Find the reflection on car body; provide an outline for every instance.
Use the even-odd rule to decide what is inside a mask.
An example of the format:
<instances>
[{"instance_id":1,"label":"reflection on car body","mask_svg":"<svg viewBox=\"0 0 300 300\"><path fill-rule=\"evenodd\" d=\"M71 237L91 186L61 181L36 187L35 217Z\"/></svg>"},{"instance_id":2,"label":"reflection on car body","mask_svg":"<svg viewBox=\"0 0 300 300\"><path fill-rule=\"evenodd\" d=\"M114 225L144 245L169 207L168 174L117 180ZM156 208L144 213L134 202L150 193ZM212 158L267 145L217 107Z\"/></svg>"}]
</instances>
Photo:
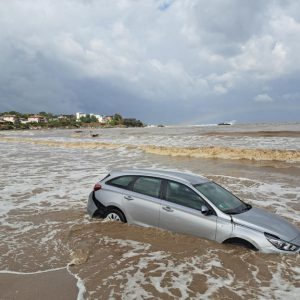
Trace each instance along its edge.
<instances>
[{"instance_id":1,"label":"reflection on car body","mask_svg":"<svg viewBox=\"0 0 300 300\"><path fill-rule=\"evenodd\" d=\"M181 233L190 234L223 243L230 243L243 245L250 248L266 252L299 253L300 245L300 230L280 217L259 208L255 208L241 200L219 185L201 176L189 173L185 173L163 170L133 170L116 170L111 172L94 186L94 190L89 195L87 210L90 216L98 216L142 226L152 226Z\"/></svg>"}]
</instances>

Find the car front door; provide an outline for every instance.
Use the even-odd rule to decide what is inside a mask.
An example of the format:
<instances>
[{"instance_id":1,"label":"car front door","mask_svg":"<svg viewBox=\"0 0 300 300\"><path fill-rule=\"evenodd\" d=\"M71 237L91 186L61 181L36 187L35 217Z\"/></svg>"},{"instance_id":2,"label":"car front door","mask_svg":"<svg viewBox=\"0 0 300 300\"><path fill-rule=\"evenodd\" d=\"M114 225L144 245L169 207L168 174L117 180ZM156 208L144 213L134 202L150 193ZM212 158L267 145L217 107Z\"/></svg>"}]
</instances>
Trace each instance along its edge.
<instances>
[{"instance_id":1,"label":"car front door","mask_svg":"<svg viewBox=\"0 0 300 300\"><path fill-rule=\"evenodd\" d=\"M125 213L127 217L129 222L135 224L143 226L151 226L158 227L159 213L161 200L160 198L161 184L162 180L157 178L145 176L139 176L134 182L130 190L126 191L124 190L123 194L124 196L123 205L125 209Z\"/></svg>"},{"instance_id":2,"label":"car front door","mask_svg":"<svg viewBox=\"0 0 300 300\"><path fill-rule=\"evenodd\" d=\"M217 216L214 214L204 215L201 211L201 207L203 204L207 205L203 199L190 188L182 183L166 180L164 183L164 193L160 208L159 227L165 229L181 233L189 234L213 240L215 240L216 232Z\"/></svg>"}]
</instances>

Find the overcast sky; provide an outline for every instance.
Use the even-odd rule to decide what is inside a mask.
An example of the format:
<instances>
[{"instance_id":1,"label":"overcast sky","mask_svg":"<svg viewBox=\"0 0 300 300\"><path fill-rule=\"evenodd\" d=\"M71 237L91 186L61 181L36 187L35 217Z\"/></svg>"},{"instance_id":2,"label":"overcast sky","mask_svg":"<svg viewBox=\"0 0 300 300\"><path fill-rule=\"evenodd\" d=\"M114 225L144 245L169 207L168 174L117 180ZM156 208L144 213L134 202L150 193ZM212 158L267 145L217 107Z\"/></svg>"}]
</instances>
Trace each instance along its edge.
<instances>
[{"instance_id":1,"label":"overcast sky","mask_svg":"<svg viewBox=\"0 0 300 300\"><path fill-rule=\"evenodd\" d=\"M211 123L234 120L241 122L300 121L300 1L277 0L110 0L0 0L0 111L38 112L43 111L58 113L92 112L108 115L118 112L127 117L135 117L147 123L192 124Z\"/></svg>"}]
</instances>

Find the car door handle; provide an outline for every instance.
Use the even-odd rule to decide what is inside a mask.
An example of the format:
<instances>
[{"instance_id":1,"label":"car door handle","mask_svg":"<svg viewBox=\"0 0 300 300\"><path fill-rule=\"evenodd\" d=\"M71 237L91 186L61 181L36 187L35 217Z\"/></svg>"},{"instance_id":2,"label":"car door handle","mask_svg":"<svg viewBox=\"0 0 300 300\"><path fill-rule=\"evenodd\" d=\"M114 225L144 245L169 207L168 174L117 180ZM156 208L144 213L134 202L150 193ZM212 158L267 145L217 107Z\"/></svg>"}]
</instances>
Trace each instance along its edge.
<instances>
[{"instance_id":1,"label":"car door handle","mask_svg":"<svg viewBox=\"0 0 300 300\"><path fill-rule=\"evenodd\" d=\"M133 200L135 199L131 196L127 196L127 195L123 197L127 200Z\"/></svg>"},{"instance_id":2,"label":"car door handle","mask_svg":"<svg viewBox=\"0 0 300 300\"><path fill-rule=\"evenodd\" d=\"M173 212L173 209L171 207L167 206L164 206L161 208L168 212Z\"/></svg>"}]
</instances>

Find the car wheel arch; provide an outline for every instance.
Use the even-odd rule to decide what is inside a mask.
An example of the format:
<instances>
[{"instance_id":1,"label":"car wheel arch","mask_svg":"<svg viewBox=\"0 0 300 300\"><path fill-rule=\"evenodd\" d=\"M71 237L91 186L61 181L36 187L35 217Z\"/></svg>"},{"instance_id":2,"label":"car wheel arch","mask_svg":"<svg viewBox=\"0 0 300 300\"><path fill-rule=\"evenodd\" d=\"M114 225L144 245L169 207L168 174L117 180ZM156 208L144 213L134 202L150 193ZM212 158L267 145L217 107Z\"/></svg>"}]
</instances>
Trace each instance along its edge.
<instances>
[{"instance_id":1,"label":"car wheel arch","mask_svg":"<svg viewBox=\"0 0 300 300\"><path fill-rule=\"evenodd\" d=\"M249 241L243 238L237 237L231 237L221 242L224 244L228 244L237 245L248 248L252 250L258 251L260 249L251 241Z\"/></svg>"},{"instance_id":2,"label":"car wheel arch","mask_svg":"<svg viewBox=\"0 0 300 300\"><path fill-rule=\"evenodd\" d=\"M118 207L113 205L110 205L106 207L106 212L108 212L112 210L116 210L120 212L123 216L125 220L125 223L127 223L127 219L126 216L122 210Z\"/></svg>"}]
</instances>

